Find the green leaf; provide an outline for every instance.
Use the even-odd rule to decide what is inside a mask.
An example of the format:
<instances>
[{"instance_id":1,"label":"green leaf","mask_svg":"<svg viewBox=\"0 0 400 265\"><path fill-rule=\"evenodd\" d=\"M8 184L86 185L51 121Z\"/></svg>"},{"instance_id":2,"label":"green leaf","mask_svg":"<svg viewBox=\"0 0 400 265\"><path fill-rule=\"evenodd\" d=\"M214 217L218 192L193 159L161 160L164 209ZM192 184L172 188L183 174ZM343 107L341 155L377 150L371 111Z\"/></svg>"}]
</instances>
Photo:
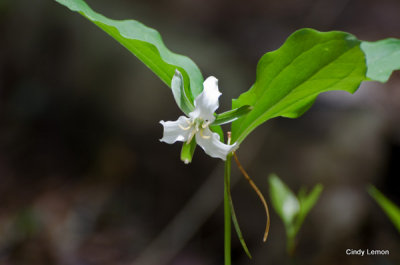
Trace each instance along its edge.
<instances>
[{"instance_id":1,"label":"green leaf","mask_svg":"<svg viewBox=\"0 0 400 265\"><path fill-rule=\"evenodd\" d=\"M396 228L399 232L400 234L400 210L398 206L397 206L387 198L377 189L373 186L371 184L368 188L369 193L375 200L380 206L392 222Z\"/></svg>"},{"instance_id":2,"label":"green leaf","mask_svg":"<svg viewBox=\"0 0 400 265\"><path fill-rule=\"evenodd\" d=\"M371 80L379 81L383 83L387 81L394 70L400 70L400 40L398 39L389 38L375 42L367 42L365 41L361 43L361 48L364 52L366 56L366 60L368 68L367 73L367 77Z\"/></svg>"},{"instance_id":3,"label":"green leaf","mask_svg":"<svg viewBox=\"0 0 400 265\"><path fill-rule=\"evenodd\" d=\"M312 209L318 200L323 189L323 187L320 183L313 188L313 189L307 196L306 192L306 188L302 188L299 192L298 197L298 199L300 203L300 211L296 219L295 226L295 234L297 234L310 210Z\"/></svg>"},{"instance_id":4,"label":"green leaf","mask_svg":"<svg viewBox=\"0 0 400 265\"><path fill-rule=\"evenodd\" d=\"M256 81L250 90L244 93L237 99L233 101L233 108L238 108L245 105L253 106L253 110L243 117L234 122L232 126L232 141L242 142L249 133L262 123L272 118L280 116L292 118L299 117L311 106L320 93L332 90L342 90L354 93L365 78L366 69L364 52L360 49L360 41L350 34L336 31L323 33L310 29L302 29L292 34L278 50L265 54L258 63Z\"/></svg>"},{"instance_id":5,"label":"green leaf","mask_svg":"<svg viewBox=\"0 0 400 265\"><path fill-rule=\"evenodd\" d=\"M224 112L224 113L217 114L216 117L215 122L214 120L213 125L221 125L233 122L234 121L243 116L252 110L252 107L247 105L239 108Z\"/></svg>"},{"instance_id":6,"label":"green leaf","mask_svg":"<svg viewBox=\"0 0 400 265\"><path fill-rule=\"evenodd\" d=\"M298 200L292 191L273 173L269 178L269 188L271 200L273 207L285 224L286 227L292 226L294 219L300 211L300 204Z\"/></svg>"},{"instance_id":7,"label":"green leaf","mask_svg":"<svg viewBox=\"0 0 400 265\"><path fill-rule=\"evenodd\" d=\"M191 102L203 89L203 78L199 69L193 61L187 57L173 53L165 46L159 33L155 30L146 26L139 22L134 20L112 20L94 11L82 0L55 0L59 3L69 8L70 10L78 12L92 22L102 29L132 53L154 72L163 81L170 87L176 68L182 73L184 81L185 91Z\"/></svg>"},{"instance_id":8,"label":"green leaf","mask_svg":"<svg viewBox=\"0 0 400 265\"><path fill-rule=\"evenodd\" d=\"M180 108L185 114L189 115L190 112L194 110L194 106L193 105L187 96L184 87L184 82L182 74L177 70L176 70L171 82L171 87L174 97L175 100L177 104Z\"/></svg>"}]
</instances>

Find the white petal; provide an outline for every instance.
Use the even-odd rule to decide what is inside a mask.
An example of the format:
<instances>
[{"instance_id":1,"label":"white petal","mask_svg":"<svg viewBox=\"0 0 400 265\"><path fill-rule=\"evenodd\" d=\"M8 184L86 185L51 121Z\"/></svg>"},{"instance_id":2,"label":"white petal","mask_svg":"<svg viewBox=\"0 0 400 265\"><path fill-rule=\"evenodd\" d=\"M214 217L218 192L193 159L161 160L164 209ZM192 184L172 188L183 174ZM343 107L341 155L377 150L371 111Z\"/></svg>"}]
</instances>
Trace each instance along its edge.
<instances>
[{"instance_id":1,"label":"white petal","mask_svg":"<svg viewBox=\"0 0 400 265\"><path fill-rule=\"evenodd\" d=\"M215 158L219 158L223 160L226 160L227 155L237 149L237 144L229 145L222 143L218 134L212 132L208 127L196 133L196 141L199 146L201 146L204 151L210 156Z\"/></svg>"},{"instance_id":2,"label":"white petal","mask_svg":"<svg viewBox=\"0 0 400 265\"><path fill-rule=\"evenodd\" d=\"M200 118L212 122L215 120L214 113L219 106L219 102L218 99L221 94L218 89L218 81L215 77L211 76L206 79L203 84L204 88L202 93L197 96L194 102L195 110L189 114L193 119Z\"/></svg>"},{"instance_id":3,"label":"white petal","mask_svg":"<svg viewBox=\"0 0 400 265\"><path fill-rule=\"evenodd\" d=\"M171 121L163 122L165 121L160 121L164 128L163 137L160 141L170 144L171 144L177 141L185 142L188 138L193 128L190 125L190 119L184 116L180 116L177 121Z\"/></svg>"}]
</instances>

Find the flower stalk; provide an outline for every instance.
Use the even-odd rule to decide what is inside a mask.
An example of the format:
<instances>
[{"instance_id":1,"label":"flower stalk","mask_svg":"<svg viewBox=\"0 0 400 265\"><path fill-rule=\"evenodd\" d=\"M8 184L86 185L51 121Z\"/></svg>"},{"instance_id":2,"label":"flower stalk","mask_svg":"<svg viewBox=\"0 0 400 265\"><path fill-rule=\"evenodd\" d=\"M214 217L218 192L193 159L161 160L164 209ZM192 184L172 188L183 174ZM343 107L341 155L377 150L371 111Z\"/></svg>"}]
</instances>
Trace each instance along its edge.
<instances>
[{"instance_id":1,"label":"flower stalk","mask_svg":"<svg viewBox=\"0 0 400 265\"><path fill-rule=\"evenodd\" d=\"M232 156L233 155L229 154L226 159L225 163L224 176L224 264L227 265L231 265L231 209L229 193L230 186L231 164L231 160Z\"/></svg>"}]
</instances>

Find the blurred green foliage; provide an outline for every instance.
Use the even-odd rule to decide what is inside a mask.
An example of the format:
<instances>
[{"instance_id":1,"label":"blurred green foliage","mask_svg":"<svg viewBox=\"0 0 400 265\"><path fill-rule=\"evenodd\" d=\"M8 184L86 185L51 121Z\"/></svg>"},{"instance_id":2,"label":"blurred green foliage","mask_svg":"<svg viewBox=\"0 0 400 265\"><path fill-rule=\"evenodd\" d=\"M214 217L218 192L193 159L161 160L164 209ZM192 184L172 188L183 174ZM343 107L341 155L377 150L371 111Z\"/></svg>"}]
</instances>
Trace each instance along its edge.
<instances>
[{"instance_id":1,"label":"blurred green foliage","mask_svg":"<svg viewBox=\"0 0 400 265\"><path fill-rule=\"evenodd\" d=\"M400 232L400 210L398 206L396 205L381 193L377 188L372 185L371 184L368 188L368 192L375 200L383 210L399 232Z\"/></svg>"},{"instance_id":2,"label":"blurred green foliage","mask_svg":"<svg viewBox=\"0 0 400 265\"><path fill-rule=\"evenodd\" d=\"M310 193L307 193L305 188L301 188L297 197L289 188L277 175L271 174L269 177L269 189L271 200L273 207L283 222L285 226L287 238L287 248L288 254L293 255L295 248L295 238L301 227L307 215L314 206L318 200L323 188L321 184L315 186Z\"/></svg>"}]
</instances>

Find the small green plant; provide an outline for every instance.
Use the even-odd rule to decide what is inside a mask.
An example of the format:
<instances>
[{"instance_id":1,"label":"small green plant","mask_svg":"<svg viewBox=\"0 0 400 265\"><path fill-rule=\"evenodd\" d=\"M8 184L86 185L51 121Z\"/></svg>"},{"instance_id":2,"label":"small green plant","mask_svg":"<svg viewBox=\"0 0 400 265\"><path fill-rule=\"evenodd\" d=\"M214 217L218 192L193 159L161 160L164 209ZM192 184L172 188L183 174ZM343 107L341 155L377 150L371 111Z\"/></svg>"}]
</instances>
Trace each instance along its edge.
<instances>
[{"instance_id":1,"label":"small green plant","mask_svg":"<svg viewBox=\"0 0 400 265\"><path fill-rule=\"evenodd\" d=\"M400 234L400 208L379 191L377 188L372 185L371 185L367 188L368 192L374 199L376 201L392 222Z\"/></svg>"},{"instance_id":2,"label":"small green plant","mask_svg":"<svg viewBox=\"0 0 400 265\"><path fill-rule=\"evenodd\" d=\"M259 60L254 84L237 98L232 100L232 109L220 114L215 113L219 105L218 100L221 95L216 77L210 77L204 80L200 70L192 60L185 56L171 52L164 44L159 33L135 20L116 20L110 19L94 11L82 0L56 0L57 2L82 15L107 33L139 59L163 81L170 88L176 103L185 115L180 116L176 121L161 121L164 131L161 141L171 144L182 141L181 160L186 163L191 162L198 144L206 154L225 161L224 187L225 239L224 257L226 265L231 265L231 217L240 240L246 252L250 256L240 231L230 195L230 178L231 162L233 154L255 128L273 118L280 117L297 118L310 108L319 94L327 91L340 90L354 93L363 81L375 81L386 82L393 71L400 68L400 39L388 39L375 42L361 41L351 34L339 31L321 32L311 29L301 29L293 33L277 51L267 53ZM313 196L309 197L302 195L297 199L304 209L290 218L296 219L289 237L294 238L305 215L313 205ZM232 122L229 136L226 141L220 125ZM267 220L267 227L265 235L267 235L269 224ZM279 198L284 195L276 194Z\"/></svg>"},{"instance_id":3,"label":"small green plant","mask_svg":"<svg viewBox=\"0 0 400 265\"><path fill-rule=\"evenodd\" d=\"M293 193L285 183L276 175L273 174L269 176L269 189L271 200L273 207L283 222L285 227L287 239L287 251L289 255L293 255L295 248L295 239L308 213L314 206L318 200L323 188L322 184L317 184L308 195L305 187L301 188L297 196Z\"/></svg>"}]
</instances>

